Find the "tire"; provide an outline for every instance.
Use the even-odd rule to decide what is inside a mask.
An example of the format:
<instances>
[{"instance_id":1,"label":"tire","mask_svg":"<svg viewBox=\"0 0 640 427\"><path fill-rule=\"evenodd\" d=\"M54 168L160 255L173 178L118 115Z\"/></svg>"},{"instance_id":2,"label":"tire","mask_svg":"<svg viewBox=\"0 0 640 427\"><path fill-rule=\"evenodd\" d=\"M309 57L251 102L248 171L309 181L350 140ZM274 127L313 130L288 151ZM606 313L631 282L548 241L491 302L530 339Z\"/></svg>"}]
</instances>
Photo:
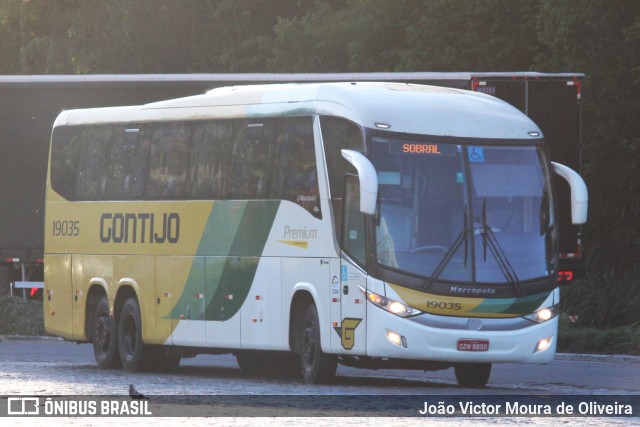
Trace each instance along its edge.
<instances>
[{"instance_id":1,"label":"tire","mask_svg":"<svg viewBox=\"0 0 640 427\"><path fill-rule=\"evenodd\" d=\"M305 382L309 384L327 383L332 381L335 376L337 365L337 357L323 353L321 347L320 328L316 306L311 303L306 309L302 318L302 327L299 339L301 351L300 356L300 362L302 375Z\"/></svg>"},{"instance_id":2,"label":"tire","mask_svg":"<svg viewBox=\"0 0 640 427\"><path fill-rule=\"evenodd\" d=\"M118 351L117 325L114 318L110 314L108 301L106 296L102 296L96 305L93 323L93 334L92 341L95 361L100 368L107 369L113 369L121 366Z\"/></svg>"},{"instance_id":3,"label":"tire","mask_svg":"<svg viewBox=\"0 0 640 427\"><path fill-rule=\"evenodd\" d=\"M464 387L479 388L485 387L490 377L492 367L491 363L465 363L454 366L455 375L459 385Z\"/></svg>"},{"instance_id":4,"label":"tire","mask_svg":"<svg viewBox=\"0 0 640 427\"><path fill-rule=\"evenodd\" d=\"M124 369L129 372L149 370L154 367L152 350L142 342L142 326L140 309L137 300L133 297L129 297L122 306L118 320L118 345L121 363Z\"/></svg>"}]
</instances>

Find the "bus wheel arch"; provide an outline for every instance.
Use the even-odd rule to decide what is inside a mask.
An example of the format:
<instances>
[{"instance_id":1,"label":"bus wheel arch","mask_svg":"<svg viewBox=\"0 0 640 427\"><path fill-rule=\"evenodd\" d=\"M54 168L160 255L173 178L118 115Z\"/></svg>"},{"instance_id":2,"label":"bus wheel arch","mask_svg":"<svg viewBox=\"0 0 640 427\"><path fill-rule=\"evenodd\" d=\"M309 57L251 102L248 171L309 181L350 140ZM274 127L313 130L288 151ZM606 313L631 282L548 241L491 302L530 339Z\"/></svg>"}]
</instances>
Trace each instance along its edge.
<instances>
[{"instance_id":1,"label":"bus wheel arch","mask_svg":"<svg viewBox=\"0 0 640 427\"><path fill-rule=\"evenodd\" d=\"M320 322L316 303L312 294L307 290L299 290L293 296L290 312L290 345L293 352L300 355L301 374L306 383L326 383L331 381L335 375L337 364L337 357L323 352L321 346Z\"/></svg>"},{"instance_id":2,"label":"bus wheel arch","mask_svg":"<svg viewBox=\"0 0 640 427\"><path fill-rule=\"evenodd\" d=\"M290 307L289 326L289 344L292 351L298 354L301 352L301 344L300 339L302 332L302 319L307 306L311 304L315 305L315 301L311 292L306 289L301 289L294 293Z\"/></svg>"}]
</instances>

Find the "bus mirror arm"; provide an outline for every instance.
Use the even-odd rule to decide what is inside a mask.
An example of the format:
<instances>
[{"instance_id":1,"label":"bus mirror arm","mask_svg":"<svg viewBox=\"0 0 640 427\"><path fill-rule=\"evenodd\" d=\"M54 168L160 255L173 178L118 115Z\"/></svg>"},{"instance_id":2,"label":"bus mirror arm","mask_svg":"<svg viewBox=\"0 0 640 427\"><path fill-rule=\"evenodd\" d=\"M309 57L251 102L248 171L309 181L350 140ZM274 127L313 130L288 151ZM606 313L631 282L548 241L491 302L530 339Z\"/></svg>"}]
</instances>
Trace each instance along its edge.
<instances>
[{"instance_id":1,"label":"bus mirror arm","mask_svg":"<svg viewBox=\"0 0 640 427\"><path fill-rule=\"evenodd\" d=\"M585 183L581 176L572 169L562 164L554 162L551 162L555 173L559 175L568 182L571 192L571 206L572 224L583 224L587 221L588 199L588 191Z\"/></svg>"},{"instance_id":2,"label":"bus mirror arm","mask_svg":"<svg viewBox=\"0 0 640 427\"><path fill-rule=\"evenodd\" d=\"M368 158L361 153L352 150L342 149L341 153L344 158L356 168L358 174L360 190L360 211L365 214L374 215L376 211L378 192L378 180L375 168Z\"/></svg>"}]
</instances>

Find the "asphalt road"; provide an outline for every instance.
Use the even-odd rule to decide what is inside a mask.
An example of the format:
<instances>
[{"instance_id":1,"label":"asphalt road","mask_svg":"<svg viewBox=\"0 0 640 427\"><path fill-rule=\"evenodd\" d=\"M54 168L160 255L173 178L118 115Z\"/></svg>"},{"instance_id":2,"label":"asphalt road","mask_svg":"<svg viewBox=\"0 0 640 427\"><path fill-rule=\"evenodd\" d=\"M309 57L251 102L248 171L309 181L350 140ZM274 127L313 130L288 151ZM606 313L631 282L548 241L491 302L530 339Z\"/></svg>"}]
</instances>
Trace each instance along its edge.
<instances>
[{"instance_id":1,"label":"asphalt road","mask_svg":"<svg viewBox=\"0 0 640 427\"><path fill-rule=\"evenodd\" d=\"M232 395L231 402L251 396L275 395L317 399L331 399L335 396L357 397L370 394L373 400L380 395L394 396L439 401L443 396L462 395L477 401L488 395L499 396L527 396L564 395L569 399L575 396L630 395L640 394L640 357L560 355L549 365L495 364L488 386L483 389L462 388L457 386L453 370L433 372L390 370L369 371L339 366L337 379L331 385L308 385L297 379L251 377L240 371L233 356L200 356L190 359L184 359L179 370L173 373L128 373L121 370L100 370L95 364L91 346L87 344L80 345L53 340L41 341L24 341L0 338L0 396L24 395L113 396L127 396L129 384L135 384L137 390L157 400L167 396L177 396L185 403L196 404L196 396ZM597 418L585 423L585 418L566 418L563 425L640 425L640 418ZM558 419L540 418L525 419L515 418L516 424L557 425ZM239 418L227 418L221 423L227 425L252 425L251 418L247 424L238 423ZM471 419L472 425L488 425L496 423L488 419ZM390 425L414 425L416 418L413 422L400 418L400 423L386 423ZM301 424L332 425L333 418L326 424L312 419ZM429 425L447 425L447 420L430 419ZM510 424L503 417L497 423ZM349 419L349 424L360 425L353 420ZM312 415L323 415L321 411Z\"/></svg>"},{"instance_id":2,"label":"asphalt road","mask_svg":"<svg viewBox=\"0 0 640 427\"><path fill-rule=\"evenodd\" d=\"M118 379L139 384L142 389L144 383L155 378L153 387L144 391L154 394L197 394L223 391L227 393L263 392L266 386L269 393L300 394L350 393L369 394L385 393L420 394L426 393L461 394L501 394L505 393L524 394L640 394L640 357L620 356L603 356L557 355L556 360L547 365L495 364L487 388L482 390L457 387L453 370L433 372L394 370L364 370L339 366L337 379L333 385L325 386L307 385L295 379L270 379L249 377L241 373L232 355L211 356L203 355L183 360L178 372L168 374L146 373L132 374L121 371L104 371L96 368L91 345L69 343L56 340L38 341L25 341L3 339L0 343L0 396L12 393L81 394L118 394L124 390ZM100 381L100 376L109 376L112 381ZM215 384L224 383L224 390L217 390ZM92 381L81 381L85 376ZM15 374L21 379L16 382ZM171 386L165 389L163 383Z\"/></svg>"}]
</instances>

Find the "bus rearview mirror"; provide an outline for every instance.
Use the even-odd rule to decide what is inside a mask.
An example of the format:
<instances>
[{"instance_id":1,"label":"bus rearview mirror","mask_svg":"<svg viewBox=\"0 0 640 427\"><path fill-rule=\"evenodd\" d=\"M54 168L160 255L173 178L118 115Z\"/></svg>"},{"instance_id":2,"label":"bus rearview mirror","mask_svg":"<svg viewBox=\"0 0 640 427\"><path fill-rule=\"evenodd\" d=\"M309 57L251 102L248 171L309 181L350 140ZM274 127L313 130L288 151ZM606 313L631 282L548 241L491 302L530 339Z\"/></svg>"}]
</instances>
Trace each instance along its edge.
<instances>
[{"instance_id":1,"label":"bus rearview mirror","mask_svg":"<svg viewBox=\"0 0 640 427\"><path fill-rule=\"evenodd\" d=\"M588 191L585 183L581 176L572 169L562 164L551 161L554 172L567 181L570 187L571 208L572 224L583 224L587 221L588 199Z\"/></svg>"},{"instance_id":2,"label":"bus rearview mirror","mask_svg":"<svg viewBox=\"0 0 640 427\"><path fill-rule=\"evenodd\" d=\"M360 189L360 211L365 214L375 215L376 211L376 207L378 190L378 178L375 168L368 158L361 153L352 150L342 149L341 153L343 157L356 168L358 174Z\"/></svg>"}]
</instances>

